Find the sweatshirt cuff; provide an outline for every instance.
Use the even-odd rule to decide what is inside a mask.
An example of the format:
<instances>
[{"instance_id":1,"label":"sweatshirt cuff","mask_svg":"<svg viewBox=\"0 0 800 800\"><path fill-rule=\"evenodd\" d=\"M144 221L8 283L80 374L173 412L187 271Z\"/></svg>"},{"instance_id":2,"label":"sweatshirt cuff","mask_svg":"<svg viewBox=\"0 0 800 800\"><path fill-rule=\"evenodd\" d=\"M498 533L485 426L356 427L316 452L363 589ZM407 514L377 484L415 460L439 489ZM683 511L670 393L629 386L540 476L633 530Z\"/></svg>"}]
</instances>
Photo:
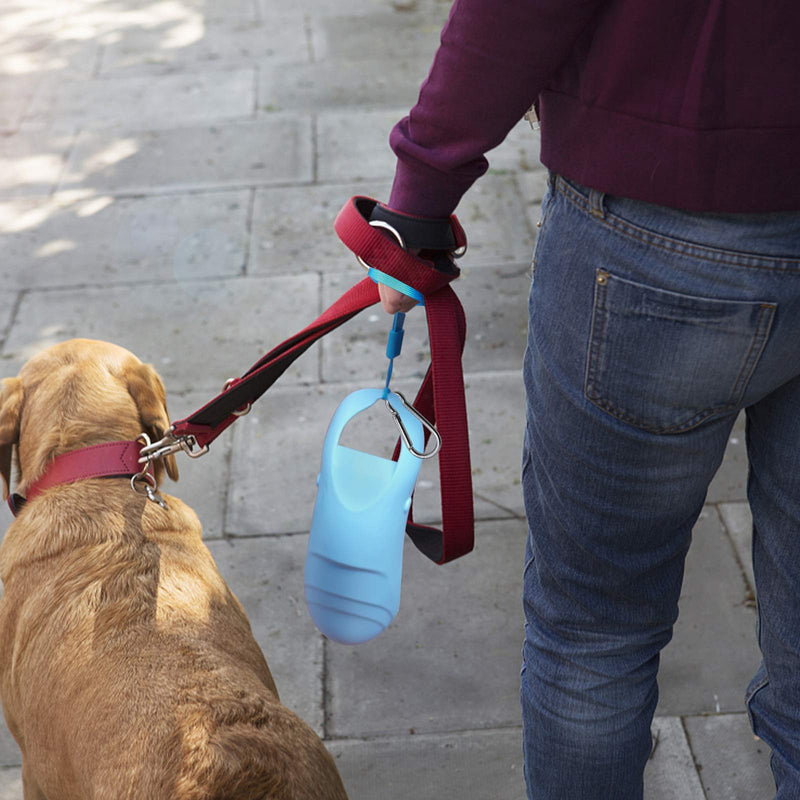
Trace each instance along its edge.
<instances>
[{"instance_id":1,"label":"sweatshirt cuff","mask_svg":"<svg viewBox=\"0 0 800 800\"><path fill-rule=\"evenodd\" d=\"M391 209L415 216L434 218L447 218L453 213L463 193L459 188L451 186L441 173L437 174L425 169L417 169L398 159L392 190L387 204Z\"/></svg>"},{"instance_id":2,"label":"sweatshirt cuff","mask_svg":"<svg viewBox=\"0 0 800 800\"><path fill-rule=\"evenodd\" d=\"M471 168L460 172L438 169L422 160L427 154L419 145L409 142L402 132L402 122L391 133L390 144L398 157L392 190L387 205L392 209L415 216L435 218L447 218L454 212L463 195L489 167L484 157L471 164ZM409 154L406 150L416 151Z\"/></svg>"}]
</instances>

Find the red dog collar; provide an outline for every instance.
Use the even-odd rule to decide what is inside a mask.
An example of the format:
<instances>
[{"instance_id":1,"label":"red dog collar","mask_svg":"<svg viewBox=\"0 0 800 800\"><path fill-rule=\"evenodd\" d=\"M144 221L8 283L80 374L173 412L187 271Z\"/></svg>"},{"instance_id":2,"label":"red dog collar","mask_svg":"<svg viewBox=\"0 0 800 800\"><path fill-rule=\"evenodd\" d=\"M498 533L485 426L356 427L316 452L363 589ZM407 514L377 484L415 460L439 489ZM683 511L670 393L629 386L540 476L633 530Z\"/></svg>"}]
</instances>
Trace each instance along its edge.
<instances>
[{"instance_id":1,"label":"red dog collar","mask_svg":"<svg viewBox=\"0 0 800 800\"><path fill-rule=\"evenodd\" d=\"M24 504L52 486L70 483L90 478L109 477L132 477L141 473L143 468L138 461L143 445L139 440L104 443L69 452L57 457L50 465L42 477L28 488L25 497L15 494L9 496L8 503L14 515L18 514Z\"/></svg>"}]
</instances>

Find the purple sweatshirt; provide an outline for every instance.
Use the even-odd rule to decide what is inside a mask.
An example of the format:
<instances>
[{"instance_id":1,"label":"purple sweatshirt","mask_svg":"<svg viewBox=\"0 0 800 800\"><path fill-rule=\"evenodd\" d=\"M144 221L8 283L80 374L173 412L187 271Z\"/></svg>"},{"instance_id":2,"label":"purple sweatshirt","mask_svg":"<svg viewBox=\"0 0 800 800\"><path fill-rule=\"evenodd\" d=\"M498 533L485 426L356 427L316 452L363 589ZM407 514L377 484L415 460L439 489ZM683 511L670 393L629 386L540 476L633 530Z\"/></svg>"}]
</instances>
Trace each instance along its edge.
<instances>
[{"instance_id":1,"label":"purple sweatshirt","mask_svg":"<svg viewBox=\"0 0 800 800\"><path fill-rule=\"evenodd\" d=\"M596 0L455 0L439 49L415 107L393 130L389 141L399 160L389 206L408 213L439 218L451 213L465 192L489 167L484 153L498 145L536 99L541 121L541 160L548 168L582 184L617 195L695 211L742 212L800 210L800 0Z\"/></svg>"}]
</instances>

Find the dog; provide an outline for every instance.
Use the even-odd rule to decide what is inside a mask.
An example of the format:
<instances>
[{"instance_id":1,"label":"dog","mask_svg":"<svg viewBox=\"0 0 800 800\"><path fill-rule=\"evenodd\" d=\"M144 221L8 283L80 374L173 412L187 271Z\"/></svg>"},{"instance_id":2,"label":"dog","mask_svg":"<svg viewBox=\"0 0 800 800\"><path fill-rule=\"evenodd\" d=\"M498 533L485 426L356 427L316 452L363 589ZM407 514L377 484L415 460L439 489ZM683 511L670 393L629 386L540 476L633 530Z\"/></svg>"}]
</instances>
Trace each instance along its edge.
<instances>
[{"instance_id":1,"label":"dog","mask_svg":"<svg viewBox=\"0 0 800 800\"><path fill-rule=\"evenodd\" d=\"M30 500L7 530L0 551L0 574L4 588L0 603L0 696L7 725L21 749L24 800L348 800L333 758L310 726L280 703L273 678L242 607L224 581L202 539L198 516L177 498L165 495L166 509L133 491L128 477L91 478L50 487ZM27 362L16 377L4 379L0 393L0 473L6 498L13 459L17 464L19 494L40 478L55 457L73 450L109 441L134 440L144 431L155 442L169 429L164 386L154 369L120 346L78 338L50 347ZM179 478L173 455L155 465L155 480Z\"/></svg>"}]
</instances>

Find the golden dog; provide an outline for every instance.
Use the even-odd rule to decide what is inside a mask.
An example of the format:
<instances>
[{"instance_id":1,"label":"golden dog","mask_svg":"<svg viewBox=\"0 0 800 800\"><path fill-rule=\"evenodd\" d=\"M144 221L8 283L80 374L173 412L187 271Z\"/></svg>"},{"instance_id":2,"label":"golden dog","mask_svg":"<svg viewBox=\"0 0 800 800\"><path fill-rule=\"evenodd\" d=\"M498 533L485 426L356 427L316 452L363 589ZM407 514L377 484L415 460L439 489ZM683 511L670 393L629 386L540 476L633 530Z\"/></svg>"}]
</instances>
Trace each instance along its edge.
<instances>
[{"instance_id":1,"label":"golden dog","mask_svg":"<svg viewBox=\"0 0 800 800\"><path fill-rule=\"evenodd\" d=\"M0 552L0 574L5 588L0 602L0 695L7 724L22 750L24 800L347 800L334 761L310 727L280 703L275 684L240 604L224 582L201 538L201 526L194 512L175 497L166 497L167 510L133 492L128 477L85 480L54 486L31 500L7 531ZM0 468L7 496L13 447L17 454L20 494L39 478L57 455L92 444L134 439L143 431L158 441L168 426L164 387L154 370L120 347L98 341L74 340L54 346L30 360L17 377L4 380L0 397ZM155 469L178 479L173 457Z\"/></svg>"}]
</instances>

